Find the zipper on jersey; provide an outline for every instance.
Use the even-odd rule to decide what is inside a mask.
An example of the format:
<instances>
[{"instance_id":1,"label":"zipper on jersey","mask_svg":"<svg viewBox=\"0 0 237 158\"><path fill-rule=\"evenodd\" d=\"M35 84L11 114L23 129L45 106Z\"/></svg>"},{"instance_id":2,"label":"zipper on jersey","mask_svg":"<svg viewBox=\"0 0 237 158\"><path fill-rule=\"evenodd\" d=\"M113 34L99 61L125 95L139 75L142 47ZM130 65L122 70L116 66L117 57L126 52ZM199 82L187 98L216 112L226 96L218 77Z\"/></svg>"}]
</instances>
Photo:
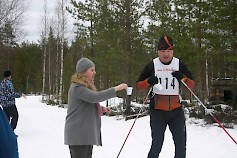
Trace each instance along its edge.
<instances>
[{"instance_id":1,"label":"zipper on jersey","mask_svg":"<svg viewBox=\"0 0 237 158\"><path fill-rule=\"evenodd\" d=\"M156 93L154 96L153 94L154 102L154 109L156 105L158 108L158 95Z\"/></svg>"},{"instance_id":2,"label":"zipper on jersey","mask_svg":"<svg viewBox=\"0 0 237 158\"><path fill-rule=\"evenodd\" d=\"M169 112L171 108L170 101L171 97L172 96L168 95L168 100L169 110Z\"/></svg>"}]
</instances>

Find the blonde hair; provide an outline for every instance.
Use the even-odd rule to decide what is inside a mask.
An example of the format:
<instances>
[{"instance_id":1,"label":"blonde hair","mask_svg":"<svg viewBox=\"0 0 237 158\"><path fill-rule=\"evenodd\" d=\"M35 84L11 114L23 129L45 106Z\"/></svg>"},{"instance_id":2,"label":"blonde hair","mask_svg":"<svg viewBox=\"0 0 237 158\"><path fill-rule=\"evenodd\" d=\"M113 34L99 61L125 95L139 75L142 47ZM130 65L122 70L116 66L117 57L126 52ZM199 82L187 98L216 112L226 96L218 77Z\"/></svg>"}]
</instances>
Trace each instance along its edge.
<instances>
[{"instance_id":1,"label":"blonde hair","mask_svg":"<svg viewBox=\"0 0 237 158\"><path fill-rule=\"evenodd\" d=\"M97 90L94 84L89 81L88 78L87 79L84 75L84 72L80 72L82 73L76 73L72 75L71 79L71 83L77 83L81 84L86 87L94 91L98 91Z\"/></svg>"}]
</instances>

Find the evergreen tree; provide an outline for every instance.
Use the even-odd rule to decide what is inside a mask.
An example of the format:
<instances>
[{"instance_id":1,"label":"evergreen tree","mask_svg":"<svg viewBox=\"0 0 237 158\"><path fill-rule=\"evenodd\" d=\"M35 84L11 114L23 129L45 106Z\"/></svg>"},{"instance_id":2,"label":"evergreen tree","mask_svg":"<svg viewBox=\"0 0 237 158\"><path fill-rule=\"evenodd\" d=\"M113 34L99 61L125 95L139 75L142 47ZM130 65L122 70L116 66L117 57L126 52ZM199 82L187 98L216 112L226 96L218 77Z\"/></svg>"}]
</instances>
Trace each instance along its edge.
<instances>
[{"instance_id":1,"label":"evergreen tree","mask_svg":"<svg viewBox=\"0 0 237 158\"><path fill-rule=\"evenodd\" d=\"M96 64L98 73L100 76L96 78L96 83L99 83L98 87L102 89L110 87L121 82L125 82L134 87L137 76L137 72L142 70L137 68L144 66L138 63L147 55L143 46L142 28L143 24L141 21L143 14L143 1L139 1L131 0L127 1L121 0L116 1L100 0L96 1L76 2L72 0L73 9L68 9L69 11L79 22L84 21L85 23L78 24L78 30L77 37L80 37L80 42L86 41L84 43L80 43L81 48L85 48L82 53L83 55L91 58ZM87 50L92 50L92 54ZM90 26L85 27L86 24Z\"/></svg>"},{"instance_id":2,"label":"evergreen tree","mask_svg":"<svg viewBox=\"0 0 237 158\"><path fill-rule=\"evenodd\" d=\"M21 47L16 50L16 60L13 67L15 87L17 91L20 91L27 94L38 94L41 92L42 86L42 73L41 69L42 61L41 55L42 56L40 47L36 44L23 42L20 46Z\"/></svg>"}]
</instances>

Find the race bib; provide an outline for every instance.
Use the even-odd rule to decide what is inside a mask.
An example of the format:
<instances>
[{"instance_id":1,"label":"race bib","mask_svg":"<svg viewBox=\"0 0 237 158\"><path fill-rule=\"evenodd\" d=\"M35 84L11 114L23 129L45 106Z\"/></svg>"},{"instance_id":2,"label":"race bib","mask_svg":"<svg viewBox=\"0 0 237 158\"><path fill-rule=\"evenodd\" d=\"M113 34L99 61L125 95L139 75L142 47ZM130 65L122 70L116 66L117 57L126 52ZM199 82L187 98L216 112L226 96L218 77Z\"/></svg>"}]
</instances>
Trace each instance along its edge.
<instances>
[{"instance_id":1,"label":"race bib","mask_svg":"<svg viewBox=\"0 0 237 158\"><path fill-rule=\"evenodd\" d=\"M178 95L179 93L179 84L178 80L174 77L173 77L171 73L174 71L179 71L179 59L173 57L172 61L169 65L165 65L158 59L160 58L156 58L152 61L154 62L155 76L157 76L160 86L158 86L163 88L157 88L157 86L155 86L153 87L153 91L155 94L166 95Z\"/></svg>"}]
</instances>

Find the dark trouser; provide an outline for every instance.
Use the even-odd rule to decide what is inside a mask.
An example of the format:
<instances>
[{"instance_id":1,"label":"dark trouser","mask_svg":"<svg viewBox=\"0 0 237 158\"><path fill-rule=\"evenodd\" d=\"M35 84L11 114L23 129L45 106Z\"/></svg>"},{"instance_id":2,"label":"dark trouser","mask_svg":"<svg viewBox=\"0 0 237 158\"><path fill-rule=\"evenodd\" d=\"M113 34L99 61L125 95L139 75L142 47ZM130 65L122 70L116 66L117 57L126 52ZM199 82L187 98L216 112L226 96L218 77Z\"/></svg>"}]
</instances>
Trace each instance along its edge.
<instances>
[{"instance_id":1,"label":"dark trouser","mask_svg":"<svg viewBox=\"0 0 237 158\"><path fill-rule=\"evenodd\" d=\"M16 126L17 126L18 118L19 118L18 111L15 104L14 105L7 107L3 107L4 112L5 112L8 119L13 130L15 130Z\"/></svg>"},{"instance_id":2,"label":"dark trouser","mask_svg":"<svg viewBox=\"0 0 237 158\"><path fill-rule=\"evenodd\" d=\"M159 157L159 154L161 151L164 139L164 136L167 125L168 125L173 137L174 142L175 146L175 158L185 158L186 156L186 129L184 112L182 108L182 107L169 111L155 110L151 110L150 115L150 123L152 139L152 143L148 156L148 158L155 158Z\"/></svg>"},{"instance_id":3,"label":"dark trouser","mask_svg":"<svg viewBox=\"0 0 237 158\"><path fill-rule=\"evenodd\" d=\"M69 147L71 158L92 158L92 155L93 145L69 145Z\"/></svg>"}]
</instances>

